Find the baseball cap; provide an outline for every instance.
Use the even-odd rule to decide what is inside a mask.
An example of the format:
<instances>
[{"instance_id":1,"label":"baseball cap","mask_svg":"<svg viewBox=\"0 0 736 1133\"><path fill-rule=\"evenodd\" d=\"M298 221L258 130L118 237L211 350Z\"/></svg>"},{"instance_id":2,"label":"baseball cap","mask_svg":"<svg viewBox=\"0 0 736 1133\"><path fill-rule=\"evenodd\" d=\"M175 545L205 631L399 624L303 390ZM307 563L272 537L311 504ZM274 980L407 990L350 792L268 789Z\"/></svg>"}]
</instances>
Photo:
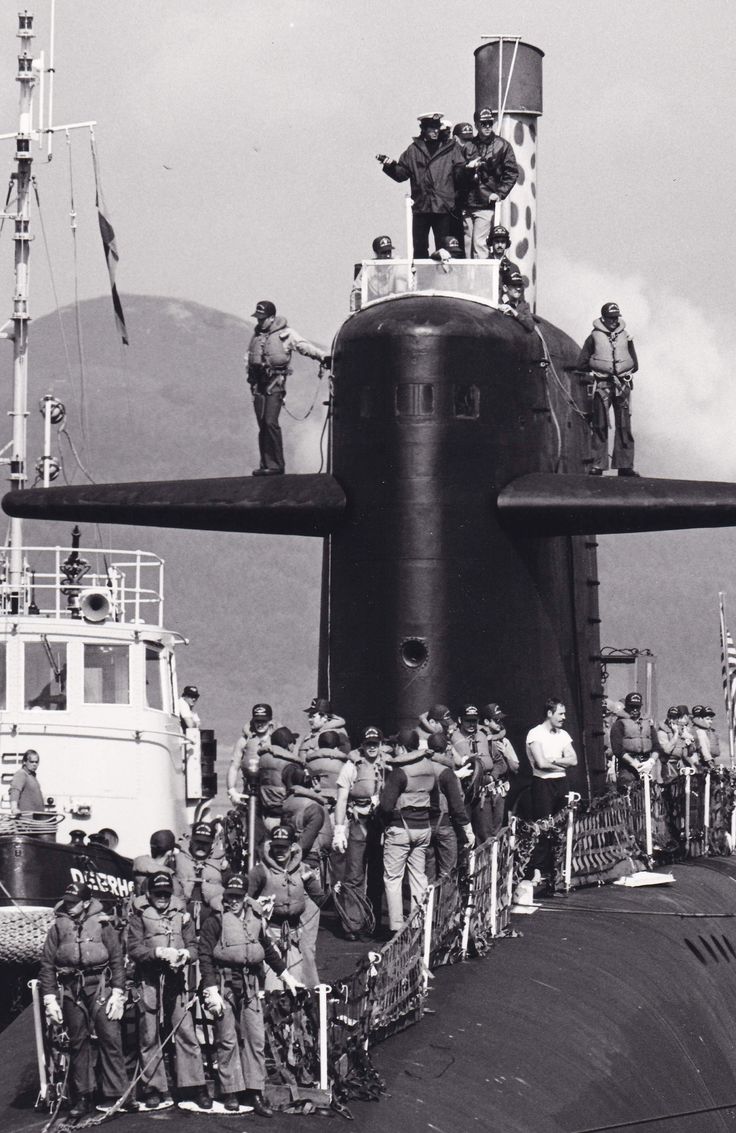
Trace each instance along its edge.
<instances>
[{"instance_id":1,"label":"baseball cap","mask_svg":"<svg viewBox=\"0 0 736 1133\"><path fill-rule=\"evenodd\" d=\"M86 901L90 900L92 895L90 887L87 884L79 882L73 882L65 887L62 899L65 904L73 905L81 901Z\"/></svg>"},{"instance_id":2,"label":"baseball cap","mask_svg":"<svg viewBox=\"0 0 736 1133\"><path fill-rule=\"evenodd\" d=\"M447 236L442 240L441 245L444 249L450 252L453 256L462 258L462 251L458 238L453 236Z\"/></svg>"},{"instance_id":3,"label":"baseball cap","mask_svg":"<svg viewBox=\"0 0 736 1133\"><path fill-rule=\"evenodd\" d=\"M369 726L362 731L361 744L380 743L383 741L383 734L377 727Z\"/></svg>"},{"instance_id":4,"label":"baseball cap","mask_svg":"<svg viewBox=\"0 0 736 1133\"><path fill-rule=\"evenodd\" d=\"M677 706L670 706L667 710L667 718L670 719L677 718L679 714L679 710Z\"/></svg>"},{"instance_id":5,"label":"baseball cap","mask_svg":"<svg viewBox=\"0 0 736 1133\"><path fill-rule=\"evenodd\" d=\"M394 247L390 237L386 235L382 235L375 238L372 243L373 252L379 253L380 251L393 250Z\"/></svg>"},{"instance_id":6,"label":"baseball cap","mask_svg":"<svg viewBox=\"0 0 736 1133\"><path fill-rule=\"evenodd\" d=\"M507 243L507 247L510 242L510 234L507 228L498 224L493 229L491 233L490 241L493 242L497 240L505 240Z\"/></svg>"},{"instance_id":7,"label":"baseball cap","mask_svg":"<svg viewBox=\"0 0 736 1133\"><path fill-rule=\"evenodd\" d=\"M426 714L428 718L439 721L450 715L450 710L448 706L440 703L434 705L428 710Z\"/></svg>"},{"instance_id":8,"label":"baseball cap","mask_svg":"<svg viewBox=\"0 0 736 1133\"><path fill-rule=\"evenodd\" d=\"M188 685L183 688L182 696L187 697L192 697L199 698L200 694L198 688L193 685Z\"/></svg>"},{"instance_id":9,"label":"baseball cap","mask_svg":"<svg viewBox=\"0 0 736 1133\"><path fill-rule=\"evenodd\" d=\"M292 841L292 832L290 828L286 826L278 826L273 829L270 839L271 843L291 845Z\"/></svg>"},{"instance_id":10,"label":"baseball cap","mask_svg":"<svg viewBox=\"0 0 736 1133\"><path fill-rule=\"evenodd\" d=\"M214 841L214 830L212 824L205 822L198 822L193 825L191 836L191 841Z\"/></svg>"},{"instance_id":11,"label":"baseball cap","mask_svg":"<svg viewBox=\"0 0 736 1133\"><path fill-rule=\"evenodd\" d=\"M241 874L234 874L229 878L224 887L224 894L230 893L245 896L247 892L248 887L246 879Z\"/></svg>"},{"instance_id":12,"label":"baseball cap","mask_svg":"<svg viewBox=\"0 0 736 1133\"><path fill-rule=\"evenodd\" d=\"M149 893L156 893L173 892L173 879L170 872L161 871L153 875L148 884L148 889Z\"/></svg>"},{"instance_id":13,"label":"baseball cap","mask_svg":"<svg viewBox=\"0 0 736 1133\"><path fill-rule=\"evenodd\" d=\"M466 138L472 138L474 132L472 124L469 122L461 122L456 124L453 130L453 135L457 137Z\"/></svg>"},{"instance_id":14,"label":"baseball cap","mask_svg":"<svg viewBox=\"0 0 736 1133\"><path fill-rule=\"evenodd\" d=\"M257 722L271 721L273 717L272 707L266 703L258 703L253 706L251 717L252 721Z\"/></svg>"},{"instance_id":15,"label":"baseball cap","mask_svg":"<svg viewBox=\"0 0 736 1133\"><path fill-rule=\"evenodd\" d=\"M689 715L689 709L687 705L681 704L677 706L677 716Z\"/></svg>"},{"instance_id":16,"label":"baseball cap","mask_svg":"<svg viewBox=\"0 0 736 1133\"><path fill-rule=\"evenodd\" d=\"M479 720L479 711L476 705L468 703L463 706L461 714L462 718L468 720Z\"/></svg>"},{"instance_id":17,"label":"baseball cap","mask_svg":"<svg viewBox=\"0 0 736 1133\"><path fill-rule=\"evenodd\" d=\"M716 713L712 707L706 706L704 712L705 710L705 716L710 717L715 717Z\"/></svg>"},{"instance_id":18,"label":"baseball cap","mask_svg":"<svg viewBox=\"0 0 736 1133\"><path fill-rule=\"evenodd\" d=\"M701 705L693 705L691 716L698 718L706 717L707 713L706 708Z\"/></svg>"},{"instance_id":19,"label":"baseball cap","mask_svg":"<svg viewBox=\"0 0 736 1133\"><path fill-rule=\"evenodd\" d=\"M257 302L253 317L260 318L273 317L276 313L276 306L272 301L266 300L262 300Z\"/></svg>"},{"instance_id":20,"label":"baseball cap","mask_svg":"<svg viewBox=\"0 0 736 1133\"><path fill-rule=\"evenodd\" d=\"M625 708L634 707L641 707L643 703L643 696L637 692L630 692L625 697L624 704Z\"/></svg>"},{"instance_id":21,"label":"baseball cap","mask_svg":"<svg viewBox=\"0 0 736 1133\"><path fill-rule=\"evenodd\" d=\"M481 708L480 713L484 719L497 719L504 718L507 714L503 712L498 704L491 702Z\"/></svg>"},{"instance_id":22,"label":"baseball cap","mask_svg":"<svg viewBox=\"0 0 736 1133\"><path fill-rule=\"evenodd\" d=\"M522 275L518 272L514 272L509 276L507 287L517 287L523 289L524 285L524 280Z\"/></svg>"},{"instance_id":23,"label":"baseball cap","mask_svg":"<svg viewBox=\"0 0 736 1133\"><path fill-rule=\"evenodd\" d=\"M610 302L603 305L601 309L601 317L620 317L621 313L618 304Z\"/></svg>"},{"instance_id":24,"label":"baseball cap","mask_svg":"<svg viewBox=\"0 0 736 1133\"><path fill-rule=\"evenodd\" d=\"M152 853L164 853L169 852L174 849L176 841L174 833L168 829L163 829L154 832L150 838L150 846Z\"/></svg>"},{"instance_id":25,"label":"baseball cap","mask_svg":"<svg viewBox=\"0 0 736 1133\"><path fill-rule=\"evenodd\" d=\"M495 118L495 113L490 107L483 107L478 110L475 115L475 119L477 122L486 121L493 121Z\"/></svg>"},{"instance_id":26,"label":"baseball cap","mask_svg":"<svg viewBox=\"0 0 736 1133\"><path fill-rule=\"evenodd\" d=\"M325 698L315 697L304 711L310 715L316 714L329 715L331 714L331 705L329 700Z\"/></svg>"}]
</instances>

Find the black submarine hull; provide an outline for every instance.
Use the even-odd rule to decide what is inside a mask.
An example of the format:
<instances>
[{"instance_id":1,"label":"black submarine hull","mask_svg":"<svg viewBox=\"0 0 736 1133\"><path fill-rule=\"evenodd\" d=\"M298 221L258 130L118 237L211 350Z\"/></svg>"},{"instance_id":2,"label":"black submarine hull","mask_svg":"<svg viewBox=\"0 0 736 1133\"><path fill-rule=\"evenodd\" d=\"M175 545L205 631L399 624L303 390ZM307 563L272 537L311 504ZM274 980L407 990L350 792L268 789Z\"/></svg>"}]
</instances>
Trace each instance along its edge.
<instances>
[{"instance_id":1,"label":"black submarine hull","mask_svg":"<svg viewBox=\"0 0 736 1133\"><path fill-rule=\"evenodd\" d=\"M334 342L335 398L332 469L348 500L344 521L328 536L324 577L321 684L337 707L356 723L410 724L433 703L500 702L509 715L507 723L512 740L521 747L530 719L543 718L545 698L554 694L564 699L581 758L581 786L595 793L604 771L601 741L601 684L587 658L599 654L598 585L594 537L537 537L533 528L507 532L496 507L497 494L513 479L531 472L558 474L585 471L587 428L575 399L581 397L565 367L574 363L579 349L563 332L540 320L538 333L527 333L514 320L483 303L461 297L417 294L371 304L345 322Z\"/></svg>"}]
</instances>

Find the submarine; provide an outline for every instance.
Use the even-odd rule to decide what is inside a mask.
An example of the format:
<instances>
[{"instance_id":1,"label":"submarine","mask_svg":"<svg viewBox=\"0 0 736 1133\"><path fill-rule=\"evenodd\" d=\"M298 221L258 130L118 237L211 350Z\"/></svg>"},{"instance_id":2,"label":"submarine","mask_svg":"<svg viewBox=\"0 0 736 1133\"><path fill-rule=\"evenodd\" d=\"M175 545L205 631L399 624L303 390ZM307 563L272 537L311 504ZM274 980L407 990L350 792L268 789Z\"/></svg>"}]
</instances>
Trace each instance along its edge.
<instances>
[{"instance_id":1,"label":"submarine","mask_svg":"<svg viewBox=\"0 0 736 1133\"><path fill-rule=\"evenodd\" d=\"M371 300L349 315L334 337L327 471L267 478L238 477L12 490L1 501L8 515L35 518L306 536L323 539L318 688L357 729L379 718L384 727L408 725L434 702L498 701L508 714L508 732L516 747L523 744L527 724L551 694L564 700L579 759L573 786L589 799L605 786L596 534L736 524L736 485L651 478L591 477L587 384L573 371L580 348L565 332L537 315L533 334L498 309L498 300L473 278L475 261L453 261L454 278L442 273L443 264L412 263L413 287ZM493 108L514 148L521 173L503 212L532 307L536 291L537 136L543 108L542 51L532 44L498 38L475 50L475 102Z\"/></svg>"}]
</instances>

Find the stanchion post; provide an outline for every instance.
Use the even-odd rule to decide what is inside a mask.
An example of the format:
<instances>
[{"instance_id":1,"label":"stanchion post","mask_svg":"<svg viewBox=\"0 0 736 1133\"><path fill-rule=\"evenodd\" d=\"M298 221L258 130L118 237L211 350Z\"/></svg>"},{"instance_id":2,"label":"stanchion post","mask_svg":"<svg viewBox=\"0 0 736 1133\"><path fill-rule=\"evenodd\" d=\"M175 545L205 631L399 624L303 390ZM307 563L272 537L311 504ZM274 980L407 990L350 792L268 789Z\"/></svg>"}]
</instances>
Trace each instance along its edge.
<instances>
[{"instance_id":1,"label":"stanchion post","mask_svg":"<svg viewBox=\"0 0 736 1133\"><path fill-rule=\"evenodd\" d=\"M644 795L645 823L645 845L647 857L651 863L653 856L652 817L651 782L651 778L650 774L645 772L642 776Z\"/></svg>"},{"instance_id":2,"label":"stanchion post","mask_svg":"<svg viewBox=\"0 0 736 1133\"><path fill-rule=\"evenodd\" d=\"M494 837L491 847L491 938L496 937L498 933L497 924L498 882L498 838Z\"/></svg>"},{"instance_id":3,"label":"stanchion post","mask_svg":"<svg viewBox=\"0 0 736 1133\"><path fill-rule=\"evenodd\" d=\"M571 887L572 867L572 856L574 825L574 813L575 805L581 800L581 795L576 792L569 792L567 796L568 808L565 855L564 878L565 891L569 893Z\"/></svg>"},{"instance_id":4,"label":"stanchion post","mask_svg":"<svg viewBox=\"0 0 736 1133\"><path fill-rule=\"evenodd\" d=\"M703 852L705 856L709 853L709 834L711 802L710 798L711 786L711 770L707 769L705 776L705 780L704 817L703 821L704 829L704 841Z\"/></svg>"},{"instance_id":5,"label":"stanchion post","mask_svg":"<svg viewBox=\"0 0 736 1133\"><path fill-rule=\"evenodd\" d=\"M424 967L422 979L425 992L426 992L428 985L431 952L433 920L436 885L432 885L428 888L425 906L424 934L423 939L423 963Z\"/></svg>"},{"instance_id":6,"label":"stanchion post","mask_svg":"<svg viewBox=\"0 0 736 1133\"><path fill-rule=\"evenodd\" d=\"M468 877L469 881L468 890L468 894L463 921L463 928L461 942L461 948L462 958L466 959L468 953L471 911L474 903L475 877L475 867L476 859L474 850L470 850L468 858Z\"/></svg>"},{"instance_id":7,"label":"stanchion post","mask_svg":"<svg viewBox=\"0 0 736 1133\"><path fill-rule=\"evenodd\" d=\"M38 979L33 979L28 982L32 995L35 1040L39 1077L39 1087L38 1104L47 1100L48 1092L48 1083L43 1036L43 1022L41 1006L40 986Z\"/></svg>"},{"instance_id":8,"label":"stanchion post","mask_svg":"<svg viewBox=\"0 0 736 1133\"><path fill-rule=\"evenodd\" d=\"M318 994L319 1014L319 1089L326 1092L329 1087L328 1044L327 1040L328 1032L327 1005L327 996L332 990L330 985L319 983L316 988Z\"/></svg>"},{"instance_id":9,"label":"stanchion post","mask_svg":"<svg viewBox=\"0 0 736 1133\"><path fill-rule=\"evenodd\" d=\"M685 832L684 830L685 839L686 855L689 855L690 843L691 805L691 778L694 773L694 768L687 767L683 769L681 773L685 778Z\"/></svg>"},{"instance_id":10,"label":"stanchion post","mask_svg":"<svg viewBox=\"0 0 736 1133\"><path fill-rule=\"evenodd\" d=\"M515 855L516 849L516 829L517 819L515 815L511 815L508 828L507 881L507 903L509 908L513 902L514 874Z\"/></svg>"}]
</instances>

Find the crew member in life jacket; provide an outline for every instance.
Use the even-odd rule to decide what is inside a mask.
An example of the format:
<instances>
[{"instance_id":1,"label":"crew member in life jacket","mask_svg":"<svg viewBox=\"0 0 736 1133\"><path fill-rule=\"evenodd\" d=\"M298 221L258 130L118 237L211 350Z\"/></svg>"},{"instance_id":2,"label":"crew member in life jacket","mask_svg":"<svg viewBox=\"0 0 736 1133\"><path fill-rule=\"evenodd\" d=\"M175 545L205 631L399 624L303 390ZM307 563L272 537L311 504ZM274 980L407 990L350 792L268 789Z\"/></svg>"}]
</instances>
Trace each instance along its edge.
<instances>
[{"instance_id":1,"label":"crew member in life jacket","mask_svg":"<svg viewBox=\"0 0 736 1133\"><path fill-rule=\"evenodd\" d=\"M480 728L480 715L478 707L473 704L465 704L459 716L456 729L451 736L452 743L465 739L469 747L471 756L480 761L483 768L482 781L475 797L470 804L469 810L472 827L478 842L483 842L492 836L494 820L494 765L488 740L485 734Z\"/></svg>"},{"instance_id":2,"label":"crew member in life jacket","mask_svg":"<svg viewBox=\"0 0 736 1133\"><path fill-rule=\"evenodd\" d=\"M321 878L326 865L332 842L332 818L326 802L306 767L300 766L290 766L284 771L283 778L287 793L282 808L283 824L292 829L302 853L302 861ZM314 987L319 981L316 956L320 917L320 906L306 894L305 908L300 918L300 944L303 961L303 978L307 986Z\"/></svg>"},{"instance_id":3,"label":"crew member in life jacket","mask_svg":"<svg viewBox=\"0 0 736 1133\"><path fill-rule=\"evenodd\" d=\"M505 820L508 797L511 785L510 776L518 773L520 765L516 752L506 734L506 730L503 722L506 716L498 704L492 702L482 707L480 711L481 721L480 730L485 736L488 742L492 762L491 781L488 786L491 823L491 836L495 835L502 827Z\"/></svg>"},{"instance_id":4,"label":"crew member in life jacket","mask_svg":"<svg viewBox=\"0 0 736 1133\"><path fill-rule=\"evenodd\" d=\"M660 752L662 782L666 784L677 778L682 770L687 767L697 768L697 745L690 722L689 710L686 704L668 707L665 721L657 727L657 740Z\"/></svg>"},{"instance_id":5,"label":"crew member in life jacket","mask_svg":"<svg viewBox=\"0 0 736 1133\"><path fill-rule=\"evenodd\" d=\"M435 779L435 784L430 796L430 820L432 835L430 850L427 856L427 875L430 882L450 876L457 866L459 841L464 847L472 848L475 843L475 836L470 824L460 783L455 771L452 749L443 731L430 736L427 743L427 754L430 759Z\"/></svg>"},{"instance_id":6,"label":"crew member in life jacket","mask_svg":"<svg viewBox=\"0 0 736 1133\"><path fill-rule=\"evenodd\" d=\"M510 317L514 318L521 327L528 333L532 333L535 329L535 322L529 305L524 298L524 280L519 272L510 275L505 289L505 301L499 304L498 310Z\"/></svg>"},{"instance_id":7,"label":"crew member in life jacket","mask_svg":"<svg viewBox=\"0 0 736 1133\"><path fill-rule=\"evenodd\" d=\"M282 822L282 808L286 794L286 788L284 784L284 774L288 767L303 767L303 762L296 749L296 743L299 737L287 727L280 727L272 733L266 745L262 747L259 764L258 788L259 796L259 815L262 826L260 834L257 838L258 843L263 842L263 837Z\"/></svg>"},{"instance_id":8,"label":"crew member in life jacket","mask_svg":"<svg viewBox=\"0 0 736 1133\"><path fill-rule=\"evenodd\" d=\"M418 719L417 729L420 740L420 750L426 749L429 736L434 733L441 732L448 736L450 729L455 725L449 706L439 703L430 707L426 712L421 714Z\"/></svg>"},{"instance_id":9,"label":"crew member in life jacket","mask_svg":"<svg viewBox=\"0 0 736 1133\"><path fill-rule=\"evenodd\" d=\"M244 772L244 760L252 754L259 755L268 748L271 735L279 726L273 719L273 711L270 704L261 702L253 706L249 724L243 727L242 733L234 745L227 774L226 784L228 796L233 804L240 802L242 794L247 794L247 779ZM237 781L242 772L242 785Z\"/></svg>"},{"instance_id":10,"label":"crew member in life jacket","mask_svg":"<svg viewBox=\"0 0 736 1133\"><path fill-rule=\"evenodd\" d=\"M331 813L334 809L337 793L337 784L339 776L346 763L351 761L352 757L346 736L331 728L318 733L316 749L311 749L303 740L300 750L305 766Z\"/></svg>"},{"instance_id":11,"label":"crew member in life jacket","mask_svg":"<svg viewBox=\"0 0 736 1133\"><path fill-rule=\"evenodd\" d=\"M326 732L331 731L337 732L340 738L339 749L345 754L349 754L351 747L350 740L347 732L345 719L333 712L330 700L316 696L305 710L307 715L310 731L302 737L298 750L303 763L307 763L309 757L317 752L320 736Z\"/></svg>"},{"instance_id":12,"label":"crew member in life jacket","mask_svg":"<svg viewBox=\"0 0 736 1133\"><path fill-rule=\"evenodd\" d=\"M489 259L499 261L499 298L501 303L508 303L508 284L513 276L517 275L523 278L519 266L508 258L507 252L511 244L511 238L508 229L498 224L491 231L488 239Z\"/></svg>"},{"instance_id":13,"label":"crew member in life jacket","mask_svg":"<svg viewBox=\"0 0 736 1133\"><path fill-rule=\"evenodd\" d=\"M197 960L197 947L193 920L182 897L174 896L172 875L163 871L150 879L147 893L136 897L132 904L127 929L127 954L134 965L138 995L138 1019L139 1059L144 1090L143 1109L150 1110L170 1108L173 1104L169 1091L161 1040L174 1029L176 1081L180 1091L187 1090L186 1107L204 1111L212 1110L212 1102L207 1092L201 1053L190 1009L190 997L194 989L187 989L187 972L191 962Z\"/></svg>"},{"instance_id":14,"label":"crew member in life jacket","mask_svg":"<svg viewBox=\"0 0 736 1133\"><path fill-rule=\"evenodd\" d=\"M692 710L691 717L693 732L696 742L699 764L706 768L714 766L720 754L720 742L719 735L715 730L713 721L715 716L714 710L710 707L695 705Z\"/></svg>"},{"instance_id":15,"label":"crew member in life jacket","mask_svg":"<svg viewBox=\"0 0 736 1133\"><path fill-rule=\"evenodd\" d=\"M412 909L422 902L427 887L426 856L431 840L430 818L430 796L435 784L435 774L426 753L419 750L419 734L414 730L402 728L393 739L393 753L386 766L386 779L378 802L378 814L385 827L383 860L384 864L384 878L390 933L395 934L404 924L402 893L404 874L408 874Z\"/></svg>"},{"instance_id":16,"label":"crew member in life jacket","mask_svg":"<svg viewBox=\"0 0 736 1133\"><path fill-rule=\"evenodd\" d=\"M248 882L242 875L233 875L225 886L222 911L209 917L200 934L199 952L205 1008L214 1018L217 1068L225 1111L240 1112L238 1095L247 1089L247 1103L259 1116L271 1117L273 1112L263 1095L266 1079L265 1038L262 1005L259 993L264 961L291 992L300 986L288 971L277 949L269 938L261 905L247 896Z\"/></svg>"},{"instance_id":17,"label":"crew member in life jacket","mask_svg":"<svg viewBox=\"0 0 736 1133\"><path fill-rule=\"evenodd\" d=\"M139 895L147 891L148 882L153 875L162 872L167 872L173 875L175 857L174 852L176 841L174 833L170 830L166 829L154 832L150 839L150 854L140 855L133 859L133 876L135 894Z\"/></svg>"},{"instance_id":18,"label":"crew member in life jacket","mask_svg":"<svg viewBox=\"0 0 736 1133\"><path fill-rule=\"evenodd\" d=\"M382 919L383 881L383 828L376 815L376 810L385 779L384 737L380 729L369 725L362 733L361 743L351 759L344 764L338 776L332 845L336 853L345 855L341 888L344 899L336 903L346 939L355 940L368 929L359 902L351 899L352 894L365 894L373 913L373 932L380 932Z\"/></svg>"},{"instance_id":19,"label":"crew member in life jacket","mask_svg":"<svg viewBox=\"0 0 736 1133\"><path fill-rule=\"evenodd\" d=\"M594 475L601 475L609 466L608 442L609 424L609 410L613 410L615 430L612 467L618 470L618 476L638 476L634 469L634 440L631 428L631 396L633 385L633 375L638 371L638 361L634 344L616 303L610 302L603 305L600 318L594 320L592 332L584 342L577 364L577 370L593 372L593 382L591 453L593 462L589 472Z\"/></svg>"},{"instance_id":20,"label":"crew member in life jacket","mask_svg":"<svg viewBox=\"0 0 736 1133\"><path fill-rule=\"evenodd\" d=\"M302 854L291 828L283 824L274 829L262 849L260 862L248 873L248 892L251 897L259 899L272 909L268 926L268 935L280 952L288 971L297 982L307 984L305 969L313 974L317 969L314 955L303 957L304 944L300 936L301 919L307 906L307 896L317 905L323 900L324 894L318 873L302 861ZM266 990L283 989L284 983L270 969L266 974Z\"/></svg>"},{"instance_id":21,"label":"crew member in life jacket","mask_svg":"<svg viewBox=\"0 0 736 1133\"><path fill-rule=\"evenodd\" d=\"M271 301L263 300L257 303L254 314L256 325L247 353L247 375L253 398L254 409L259 428L260 466L252 472L254 476L283 474L285 469L282 435L278 420L286 394L285 387L293 350L320 363L319 377L323 372L323 368L329 364L329 356L289 327L285 318L277 316L276 307Z\"/></svg>"},{"instance_id":22,"label":"crew member in life jacket","mask_svg":"<svg viewBox=\"0 0 736 1133\"><path fill-rule=\"evenodd\" d=\"M610 737L611 749L616 759L617 769L617 784L620 790L625 790L633 784L639 781L642 774L648 774L656 781L660 780L657 734L654 722L650 719L643 719L641 715L643 700L642 695L635 691L627 694L624 700L624 711L616 717L611 726Z\"/></svg>"},{"instance_id":23,"label":"crew member in life jacket","mask_svg":"<svg viewBox=\"0 0 736 1133\"><path fill-rule=\"evenodd\" d=\"M174 875L174 892L185 901L188 912L195 918L195 926L205 919L213 905L217 904L222 895L224 884L223 877L229 867L223 848L216 839L213 824L206 822L198 822L193 825L188 847L181 847L176 857Z\"/></svg>"},{"instance_id":24,"label":"crew member in life jacket","mask_svg":"<svg viewBox=\"0 0 736 1133\"><path fill-rule=\"evenodd\" d=\"M55 907L55 919L48 932L43 949L40 968L40 987L48 1023L57 1026L65 1026L69 1035L70 1083L72 1102L69 1117L83 1117L90 1112L96 1087L95 1066L100 1065L100 1109L107 1109L127 1091L129 1087L122 1048L120 1021L123 1017L125 997L124 957L120 939L99 902L93 898L87 885L75 882L68 885L61 900Z\"/></svg>"}]
</instances>

